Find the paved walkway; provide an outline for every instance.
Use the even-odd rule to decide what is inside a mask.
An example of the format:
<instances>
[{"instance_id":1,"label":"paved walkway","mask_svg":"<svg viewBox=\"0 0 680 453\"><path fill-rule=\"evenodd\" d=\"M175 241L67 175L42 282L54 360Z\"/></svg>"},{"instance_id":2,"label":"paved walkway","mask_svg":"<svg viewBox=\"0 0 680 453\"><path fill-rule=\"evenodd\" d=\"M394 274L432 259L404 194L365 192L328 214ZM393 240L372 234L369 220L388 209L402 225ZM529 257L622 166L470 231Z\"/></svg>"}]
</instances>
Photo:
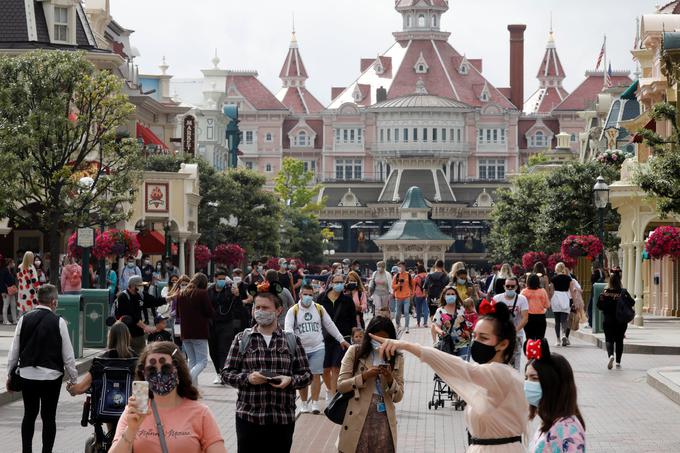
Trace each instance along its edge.
<instances>
[{"instance_id":1,"label":"paved walkway","mask_svg":"<svg viewBox=\"0 0 680 453\"><path fill-rule=\"evenodd\" d=\"M680 356L626 354L623 358L623 369L608 371L605 366L605 352L588 343L574 340L571 347L557 349L570 360L575 371L579 393L579 402L587 424L588 453L680 452L680 432L676 427L680 415L680 406L646 383L646 373L649 368L680 365ZM465 431L463 414L448 407L436 411L426 409L432 390L432 371L412 357L407 356L405 368L405 398L397 407L399 430L398 436L399 452L465 452ZM234 429L235 389L211 385L214 375L208 367L199 380L204 398L216 417L230 453L236 452L236 439ZM64 390L61 395L55 453L71 453L80 451L92 429L79 427L83 397L72 398ZM304 414L298 418L293 453L317 453L334 452L338 428L323 417ZM13 452L20 451L20 427L23 410L21 401L0 407L0 436L3 440L1 451ZM422 329L412 329L410 334L403 337L426 344L429 339L429 332ZM37 421L34 451L39 451L41 426Z\"/></svg>"}]
</instances>

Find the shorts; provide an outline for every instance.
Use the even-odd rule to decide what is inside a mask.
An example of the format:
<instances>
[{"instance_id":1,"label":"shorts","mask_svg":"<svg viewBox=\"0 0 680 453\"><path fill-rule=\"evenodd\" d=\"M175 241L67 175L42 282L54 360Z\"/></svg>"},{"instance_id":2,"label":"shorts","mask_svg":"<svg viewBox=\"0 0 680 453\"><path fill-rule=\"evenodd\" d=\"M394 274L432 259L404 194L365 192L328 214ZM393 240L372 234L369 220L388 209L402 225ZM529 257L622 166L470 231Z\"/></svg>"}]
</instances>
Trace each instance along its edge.
<instances>
[{"instance_id":1,"label":"shorts","mask_svg":"<svg viewBox=\"0 0 680 453\"><path fill-rule=\"evenodd\" d=\"M321 349L310 353L307 353L307 357L309 365L310 370L313 375L319 375L323 374L324 363L325 353L325 349Z\"/></svg>"},{"instance_id":2,"label":"shorts","mask_svg":"<svg viewBox=\"0 0 680 453\"><path fill-rule=\"evenodd\" d=\"M345 352L337 341L332 339L325 343L325 352L323 364L323 368L340 368L343 357Z\"/></svg>"}]
</instances>

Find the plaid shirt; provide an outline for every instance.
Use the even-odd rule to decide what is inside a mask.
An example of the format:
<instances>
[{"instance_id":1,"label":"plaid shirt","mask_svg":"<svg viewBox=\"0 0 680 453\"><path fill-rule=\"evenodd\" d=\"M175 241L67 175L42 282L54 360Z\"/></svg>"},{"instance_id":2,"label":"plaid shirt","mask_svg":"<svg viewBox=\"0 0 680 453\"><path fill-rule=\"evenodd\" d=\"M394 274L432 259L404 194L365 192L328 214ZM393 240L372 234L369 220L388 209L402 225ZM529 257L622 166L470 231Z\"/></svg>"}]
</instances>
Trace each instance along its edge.
<instances>
[{"instance_id":1,"label":"plaid shirt","mask_svg":"<svg viewBox=\"0 0 680 453\"><path fill-rule=\"evenodd\" d=\"M238 333L232 344L224 368L221 373L224 382L239 389L235 415L249 422L261 425L277 424L292 424L295 420L295 390L306 387L312 380L306 354L299 339L296 338L296 348L294 356L290 355L286 338L280 328L274 331L268 347L263 337L255 328L251 335L249 346L243 354L239 354L239 345L244 332ZM268 384L252 385L248 380L248 375L255 371L264 371L292 377L292 383L284 389L277 389Z\"/></svg>"}]
</instances>

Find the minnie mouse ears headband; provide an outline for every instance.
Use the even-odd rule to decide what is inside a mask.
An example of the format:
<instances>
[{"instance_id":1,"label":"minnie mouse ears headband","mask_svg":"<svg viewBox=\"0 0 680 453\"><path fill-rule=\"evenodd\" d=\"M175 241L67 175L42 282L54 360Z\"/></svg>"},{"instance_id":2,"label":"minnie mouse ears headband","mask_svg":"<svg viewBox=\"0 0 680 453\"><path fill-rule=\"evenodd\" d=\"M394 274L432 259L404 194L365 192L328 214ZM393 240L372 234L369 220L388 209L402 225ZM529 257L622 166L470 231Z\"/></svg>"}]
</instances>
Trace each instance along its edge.
<instances>
[{"instance_id":1,"label":"minnie mouse ears headband","mask_svg":"<svg viewBox=\"0 0 680 453\"><path fill-rule=\"evenodd\" d=\"M484 316L490 314L495 314L496 312L496 303L493 299L490 301L484 298L480 304L478 311L480 315Z\"/></svg>"},{"instance_id":2,"label":"minnie mouse ears headband","mask_svg":"<svg viewBox=\"0 0 680 453\"><path fill-rule=\"evenodd\" d=\"M528 340L525 345L525 353L528 360L545 361L550 360L551 355L548 344L548 341L544 338L545 339Z\"/></svg>"},{"instance_id":3,"label":"minnie mouse ears headband","mask_svg":"<svg viewBox=\"0 0 680 453\"><path fill-rule=\"evenodd\" d=\"M250 285L247 289L248 294L254 297L258 294L266 293L270 293L274 295L279 296L283 291L282 285L278 282L272 282L266 281L259 284L254 283Z\"/></svg>"}]
</instances>

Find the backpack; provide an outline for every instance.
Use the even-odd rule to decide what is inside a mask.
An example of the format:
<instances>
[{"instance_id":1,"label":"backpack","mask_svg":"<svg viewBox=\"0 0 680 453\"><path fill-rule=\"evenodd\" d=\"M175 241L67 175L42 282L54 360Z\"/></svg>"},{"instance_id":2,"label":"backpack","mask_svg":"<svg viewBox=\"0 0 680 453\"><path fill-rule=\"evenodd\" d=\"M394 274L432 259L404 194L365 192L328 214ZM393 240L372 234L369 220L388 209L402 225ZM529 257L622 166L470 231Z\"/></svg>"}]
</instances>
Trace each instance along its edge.
<instances>
[{"instance_id":1,"label":"backpack","mask_svg":"<svg viewBox=\"0 0 680 453\"><path fill-rule=\"evenodd\" d=\"M629 291L623 290L617 300L616 310L615 315L617 322L626 324L630 322L634 319L635 315L634 304L636 304L628 292Z\"/></svg>"},{"instance_id":2,"label":"backpack","mask_svg":"<svg viewBox=\"0 0 680 453\"><path fill-rule=\"evenodd\" d=\"M121 416L126 406L128 398L131 396L132 381L135 379L134 374L137 358L136 357L128 359L112 358L95 358L93 362L99 364L103 369L102 376L92 380L91 393L90 416L92 421L101 422L116 423Z\"/></svg>"},{"instance_id":3,"label":"backpack","mask_svg":"<svg viewBox=\"0 0 680 453\"><path fill-rule=\"evenodd\" d=\"M443 282L447 275L445 272L438 271L436 272L440 272L440 276L436 281L432 278L431 278L434 273L429 274L426 278L424 289L427 291L428 297L431 301L439 298L444 287L447 284Z\"/></svg>"},{"instance_id":4,"label":"backpack","mask_svg":"<svg viewBox=\"0 0 680 453\"><path fill-rule=\"evenodd\" d=\"M299 312L299 305L295 304L293 307L294 320L294 324L293 329L294 331L297 327L298 323L297 316ZM322 321L323 321L324 311L321 305L317 303L314 303Z\"/></svg>"},{"instance_id":5,"label":"backpack","mask_svg":"<svg viewBox=\"0 0 680 453\"><path fill-rule=\"evenodd\" d=\"M243 355L247 349L250 343L252 336L253 330L252 328L248 328L244 330L239 343L239 354ZM294 357L297 344L296 336L291 332L286 331L282 331L286 339L289 353L289 354Z\"/></svg>"}]
</instances>

